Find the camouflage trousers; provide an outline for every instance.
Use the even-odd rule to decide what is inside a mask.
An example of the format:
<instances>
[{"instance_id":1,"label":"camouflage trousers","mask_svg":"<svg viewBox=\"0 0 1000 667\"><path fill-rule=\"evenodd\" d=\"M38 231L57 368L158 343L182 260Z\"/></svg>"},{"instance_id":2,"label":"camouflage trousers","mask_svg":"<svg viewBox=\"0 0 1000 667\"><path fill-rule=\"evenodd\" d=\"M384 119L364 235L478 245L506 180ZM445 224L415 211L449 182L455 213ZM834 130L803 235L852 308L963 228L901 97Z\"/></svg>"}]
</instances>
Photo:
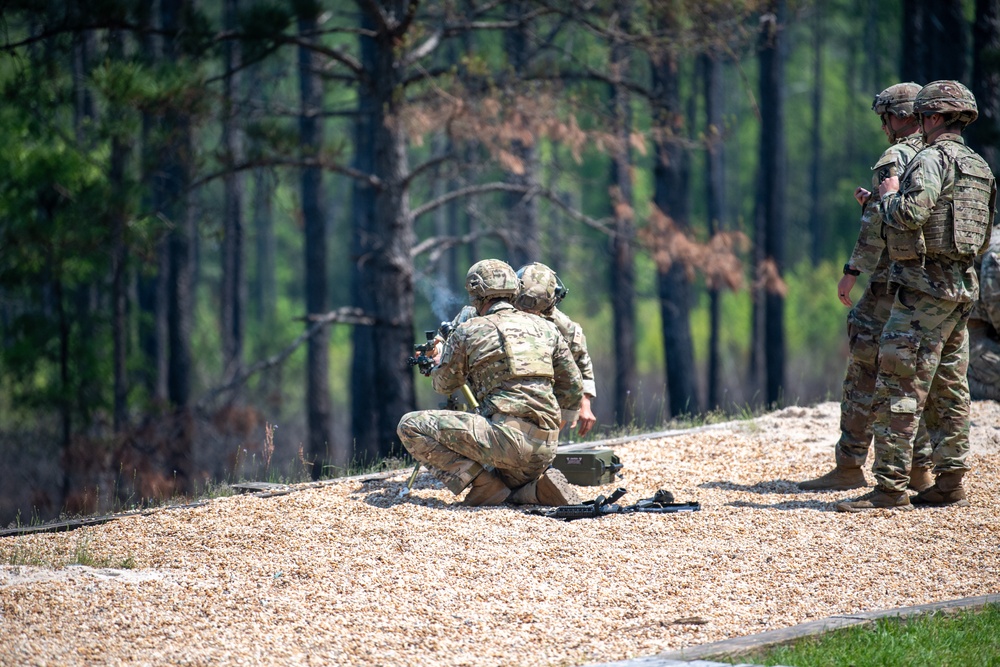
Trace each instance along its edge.
<instances>
[{"instance_id":1,"label":"camouflage trousers","mask_svg":"<svg viewBox=\"0 0 1000 667\"><path fill-rule=\"evenodd\" d=\"M508 487L517 488L537 479L549 466L554 458L557 442L548 443L527 438L517 429L495 423L484 417L473 413L445 410L427 410L407 413L399 422L397 432L404 446L414 459L428 466L434 475L456 495L462 492L485 467L492 467Z\"/></svg>"},{"instance_id":2,"label":"camouflage trousers","mask_svg":"<svg viewBox=\"0 0 1000 667\"><path fill-rule=\"evenodd\" d=\"M993 400L1000 401L1000 334L986 322L969 320L969 337L970 347L968 375L971 398L975 400Z\"/></svg>"},{"instance_id":3,"label":"camouflage trousers","mask_svg":"<svg viewBox=\"0 0 1000 667\"><path fill-rule=\"evenodd\" d=\"M879 367L873 404L875 459L872 469L878 486L886 490L904 491L909 480L912 447L918 422L923 415L933 446L932 459L936 473L969 470L965 462L969 449L970 401L967 377L969 345L967 323L972 304L943 300L900 285L896 293L891 312L880 338Z\"/></svg>"},{"instance_id":4,"label":"camouflage trousers","mask_svg":"<svg viewBox=\"0 0 1000 667\"><path fill-rule=\"evenodd\" d=\"M872 440L874 416L872 406L878 370L879 342L883 328L890 315L894 298L885 282L870 282L861 297L849 313L847 318L849 347L848 365L843 385L840 426L841 434L836 446L836 459L838 466L861 467L865 463ZM912 460L914 466L931 467L932 448L926 427L921 419L915 439Z\"/></svg>"}]
</instances>

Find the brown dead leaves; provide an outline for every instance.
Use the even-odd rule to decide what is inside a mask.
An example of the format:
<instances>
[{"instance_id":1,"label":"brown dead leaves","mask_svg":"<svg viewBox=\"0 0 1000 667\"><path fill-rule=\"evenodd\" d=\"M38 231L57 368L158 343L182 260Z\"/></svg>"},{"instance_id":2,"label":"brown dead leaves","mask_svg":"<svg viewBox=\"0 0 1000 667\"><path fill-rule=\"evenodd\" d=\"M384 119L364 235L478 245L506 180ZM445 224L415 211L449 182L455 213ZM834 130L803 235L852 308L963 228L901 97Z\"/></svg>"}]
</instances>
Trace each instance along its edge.
<instances>
[{"instance_id":1,"label":"brown dead leaves","mask_svg":"<svg viewBox=\"0 0 1000 667\"><path fill-rule=\"evenodd\" d=\"M701 243L680 229L671 217L655 206L648 225L638 232L640 239L650 251L660 272L665 273L677 262L684 267L689 280L694 278L696 268L702 271L709 289L722 289L737 290L742 288L744 283L743 263L739 255L746 253L750 245L748 237L740 231L725 231L717 233L705 243Z\"/></svg>"}]
</instances>

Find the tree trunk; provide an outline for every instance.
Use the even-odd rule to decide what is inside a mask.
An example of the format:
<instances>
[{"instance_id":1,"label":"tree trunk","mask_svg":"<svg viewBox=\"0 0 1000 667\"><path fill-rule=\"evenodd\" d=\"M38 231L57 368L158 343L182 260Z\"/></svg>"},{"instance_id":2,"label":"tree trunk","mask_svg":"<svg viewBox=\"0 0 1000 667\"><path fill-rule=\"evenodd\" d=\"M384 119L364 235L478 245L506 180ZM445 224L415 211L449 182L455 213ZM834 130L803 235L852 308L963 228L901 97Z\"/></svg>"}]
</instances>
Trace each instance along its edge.
<instances>
[{"instance_id":1,"label":"tree trunk","mask_svg":"<svg viewBox=\"0 0 1000 667\"><path fill-rule=\"evenodd\" d=\"M719 55L712 53L701 56L704 87L707 144L705 174L709 234L711 238L725 226L723 222L726 210L725 193L723 138L723 88ZM707 387L707 409L714 409L720 406L720 375L719 342L720 291L717 285L709 285L709 312L710 322Z\"/></svg>"},{"instance_id":2,"label":"tree trunk","mask_svg":"<svg viewBox=\"0 0 1000 667\"><path fill-rule=\"evenodd\" d=\"M977 0L975 20L973 28L974 39L972 91L976 98L979 114L977 121L970 126L968 132L972 145L986 160L995 174L1000 171L1000 0Z\"/></svg>"},{"instance_id":3,"label":"tree trunk","mask_svg":"<svg viewBox=\"0 0 1000 667\"><path fill-rule=\"evenodd\" d=\"M360 463L377 461L381 452L377 430L378 403L376 385L374 328L365 326L355 326L352 333L353 349L351 380L352 431L354 446L353 457ZM372 261L376 189L369 183L356 179L353 183L352 206L352 304L366 313L373 314L376 309L376 296L372 291L374 266ZM362 79L358 86L358 111L354 126L354 153L353 168L362 173L374 173L376 100L374 87L369 79ZM360 61L365 72L374 72L376 67L376 40L366 34L359 34ZM362 12L362 30L375 31L375 24L369 13Z\"/></svg>"},{"instance_id":4,"label":"tree trunk","mask_svg":"<svg viewBox=\"0 0 1000 667\"><path fill-rule=\"evenodd\" d=\"M401 112L403 74L397 66L398 51L406 39L406 25L398 20L408 12L408 3L403 0L386 0L381 2L361 3L364 26L378 26L372 39L361 37L362 59L367 75L361 85L356 162L370 159L371 171L382 183L375 191L355 189L355 226L357 273L356 303L376 319L368 340L360 326L355 329L355 340L368 347L356 348L352 379L357 404L353 412L360 422L355 424L356 447L360 457L380 458L402 451L395 431L400 417L415 407L413 372L406 362L413 345L414 274L410 252L414 242L413 222L410 212L407 180L408 172L405 129L397 122ZM363 367L366 358L372 361L368 368Z\"/></svg>"},{"instance_id":5,"label":"tree trunk","mask_svg":"<svg viewBox=\"0 0 1000 667\"><path fill-rule=\"evenodd\" d=\"M137 281L137 300L140 312L138 323L138 345L144 361L141 367L141 381L153 403L165 405L167 401L167 298L168 264L165 238L154 242L151 256L139 265ZM144 109L142 113L141 141L142 145L142 182L150 184L142 208L159 211L163 207L163 181L159 159L160 146L154 138L163 120L155 110ZM140 57L145 66L153 67L162 56L161 40L154 36L154 30L159 28L150 5L139 3L136 8L138 16L137 22L143 29L139 31Z\"/></svg>"},{"instance_id":6,"label":"tree trunk","mask_svg":"<svg viewBox=\"0 0 1000 667\"><path fill-rule=\"evenodd\" d=\"M161 214L173 225L167 239L167 344L168 350L167 397L177 416L176 429L167 458L168 472L174 481L175 490L184 493L191 490L193 426L189 409L192 380L191 334L193 321L194 273L193 241L195 230L189 197L193 151L191 119L182 99L164 111L163 128L168 141L161 152L162 186ZM163 58L177 62L183 55L181 44L181 18L185 2L181 0L161 0L161 11L163 34Z\"/></svg>"},{"instance_id":7,"label":"tree trunk","mask_svg":"<svg viewBox=\"0 0 1000 667\"><path fill-rule=\"evenodd\" d=\"M537 197L519 192L506 193L506 214L509 222L507 228L511 232L507 235L508 261L515 270L526 264L540 259L538 211ZM508 182L527 188L536 187L538 182L538 160L536 146L514 139L511 144L511 151L521 171L511 171L507 176ZM505 49L516 80L521 81L527 63L529 43L526 27L523 23L504 32ZM507 3L508 19L520 20L526 12L528 3L523 0L518 0Z\"/></svg>"},{"instance_id":8,"label":"tree trunk","mask_svg":"<svg viewBox=\"0 0 1000 667\"><path fill-rule=\"evenodd\" d=\"M686 189L690 170L681 134L684 126L684 117L680 110L679 64L674 54L663 55L662 61L653 63L652 71L654 98L653 119L658 130L655 143L654 184L654 204L674 223L671 233L686 234L689 230L689 209ZM690 331L691 285L687 276L690 258L672 257L669 267L658 267L658 291L666 367L665 371L670 416L701 412L697 392L693 342Z\"/></svg>"},{"instance_id":9,"label":"tree trunk","mask_svg":"<svg viewBox=\"0 0 1000 667\"><path fill-rule=\"evenodd\" d=\"M968 27L963 15L963 0L903 0L903 42L901 71L903 80L925 84L935 80L948 79L965 80L965 57L968 41ZM962 54L955 57L948 57L952 54Z\"/></svg>"},{"instance_id":10,"label":"tree trunk","mask_svg":"<svg viewBox=\"0 0 1000 667\"><path fill-rule=\"evenodd\" d=\"M307 346L307 390L308 454L313 463L312 478L318 479L332 462L331 419L329 377L329 330L325 328L309 339ZM302 210L305 233L306 309L308 314L321 314L328 311L326 245L326 217L323 209L322 170L317 166L302 169L301 181ZM305 45L299 48L299 74L302 111L299 122L301 151L305 157L316 157L321 154L323 144L322 103L322 84L316 73L318 69L312 50ZM300 38L308 44L316 40L317 21L315 15L301 15L298 24Z\"/></svg>"},{"instance_id":11,"label":"tree trunk","mask_svg":"<svg viewBox=\"0 0 1000 667\"><path fill-rule=\"evenodd\" d=\"M779 282L783 265L785 159L784 136L784 76L786 13L786 0L770 0L770 19L761 23L760 76L760 107L762 119L759 160L759 185L755 209L755 237L758 277L761 284L754 310L763 308L755 322L754 337L759 342L754 348L764 353L765 395L767 405L773 405L781 401L784 384L784 299Z\"/></svg>"},{"instance_id":12,"label":"tree trunk","mask_svg":"<svg viewBox=\"0 0 1000 667\"><path fill-rule=\"evenodd\" d=\"M903 18L902 24L901 77L903 81L913 81L922 85L929 82L927 66L927 53L930 46L925 40L923 29L925 21L925 7L928 0L903 0L902 12Z\"/></svg>"},{"instance_id":13,"label":"tree trunk","mask_svg":"<svg viewBox=\"0 0 1000 667\"><path fill-rule=\"evenodd\" d=\"M926 53L928 59L926 64L927 78L922 83L943 79L966 80L966 55L968 48L968 24L964 17L963 0L927 0L924 27L925 41L929 46Z\"/></svg>"},{"instance_id":14,"label":"tree trunk","mask_svg":"<svg viewBox=\"0 0 1000 667\"><path fill-rule=\"evenodd\" d=\"M127 220L127 199L126 168L132 146L118 125L122 120L122 112L114 112L115 125L112 139L108 179L111 192L109 212L112 246L112 325L113 347L113 427L116 434L121 433L127 422L127 406L128 382L126 365L128 325L127 320L127 300L126 267L128 259L128 247L125 235ZM115 60L122 59L124 51L123 36L120 30L109 33L109 57Z\"/></svg>"},{"instance_id":15,"label":"tree trunk","mask_svg":"<svg viewBox=\"0 0 1000 667\"><path fill-rule=\"evenodd\" d=\"M626 424L636 418L637 374L635 360L635 290L633 196L631 173L632 164L629 138L631 127L630 98L625 86L612 83L609 93L611 99L612 125L617 144L613 150L610 178L614 211L614 233L611 241L612 251L611 286L615 367L615 420L617 424ZM626 78L628 66L628 50L622 43L614 43L611 50L611 75L619 79ZM623 24L627 24L627 19L623 17Z\"/></svg>"},{"instance_id":16,"label":"tree trunk","mask_svg":"<svg viewBox=\"0 0 1000 667\"><path fill-rule=\"evenodd\" d=\"M824 254L826 236L823 216L822 196L823 190L820 179L820 166L822 158L822 139L824 132L822 121L823 95L823 49L824 39L822 3L817 3L813 9L813 85L811 99L812 130L811 143L812 161L810 165L810 214L811 246L810 258L812 266L817 266Z\"/></svg>"},{"instance_id":17,"label":"tree trunk","mask_svg":"<svg viewBox=\"0 0 1000 667\"><path fill-rule=\"evenodd\" d=\"M245 325L244 234L243 209L244 205L245 177L243 171L230 171L224 177L223 235L222 244L221 335L223 355L223 375L227 378L236 376L242 369ZM241 164L244 159L244 143L237 98L242 77L239 70L241 57L240 44L237 40L225 40L224 47L225 73L223 95L223 116L222 141L227 165ZM236 30L239 10L239 0L225 0L223 9L225 30Z\"/></svg>"}]
</instances>

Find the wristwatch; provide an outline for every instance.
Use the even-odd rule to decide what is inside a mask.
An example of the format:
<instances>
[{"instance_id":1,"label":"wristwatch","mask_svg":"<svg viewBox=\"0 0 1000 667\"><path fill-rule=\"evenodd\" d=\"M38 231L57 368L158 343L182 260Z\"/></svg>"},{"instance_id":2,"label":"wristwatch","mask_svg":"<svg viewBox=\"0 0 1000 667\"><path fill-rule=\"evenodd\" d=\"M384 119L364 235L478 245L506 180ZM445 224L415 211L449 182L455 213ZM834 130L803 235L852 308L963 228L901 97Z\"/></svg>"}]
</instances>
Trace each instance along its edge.
<instances>
[{"instance_id":1,"label":"wristwatch","mask_svg":"<svg viewBox=\"0 0 1000 667\"><path fill-rule=\"evenodd\" d=\"M861 273L861 271L856 269L851 268L850 264L848 263L843 266L843 274L846 275L859 276Z\"/></svg>"}]
</instances>

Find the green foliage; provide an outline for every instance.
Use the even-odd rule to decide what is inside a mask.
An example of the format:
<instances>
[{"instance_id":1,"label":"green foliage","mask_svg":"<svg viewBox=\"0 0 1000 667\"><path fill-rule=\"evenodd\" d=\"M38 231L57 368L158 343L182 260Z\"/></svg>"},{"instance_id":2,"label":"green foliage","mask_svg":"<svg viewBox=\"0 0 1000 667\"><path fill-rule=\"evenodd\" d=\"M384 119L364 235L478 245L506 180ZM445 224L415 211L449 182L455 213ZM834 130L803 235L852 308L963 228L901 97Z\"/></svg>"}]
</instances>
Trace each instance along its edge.
<instances>
[{"instance_id":1,"label":"green foliage","mask_svg":"<svg viewBox=\"0 0 1000 667\"><path fill-rule=\"evenodd\" d=\"M286 4L274 2L256 2L240 12L239 25L245 36L241 42L244 60L254 62L264 57L279 44L282 36L291 25L293 16Z\"/></svg>"},{"instance_id":2,"label":"green foliage","mask_svg":"<svg viewBox=\"0 0 1000 667\"><path fill-rule=\"evenodd\" d=\"M933 613L907 619L883 618L872 624L838 630L765 651L728 659L734 662L751 662L767 665L795 665L799 667L838 667L844 665L859 667L880 667L886 665L908 665L914 667L994 667L1000 652L1000 639L996 632L1000 619L1000 605L990 604L979 610L965 610L953 614Z\"/></svg>"}]
</instances>

